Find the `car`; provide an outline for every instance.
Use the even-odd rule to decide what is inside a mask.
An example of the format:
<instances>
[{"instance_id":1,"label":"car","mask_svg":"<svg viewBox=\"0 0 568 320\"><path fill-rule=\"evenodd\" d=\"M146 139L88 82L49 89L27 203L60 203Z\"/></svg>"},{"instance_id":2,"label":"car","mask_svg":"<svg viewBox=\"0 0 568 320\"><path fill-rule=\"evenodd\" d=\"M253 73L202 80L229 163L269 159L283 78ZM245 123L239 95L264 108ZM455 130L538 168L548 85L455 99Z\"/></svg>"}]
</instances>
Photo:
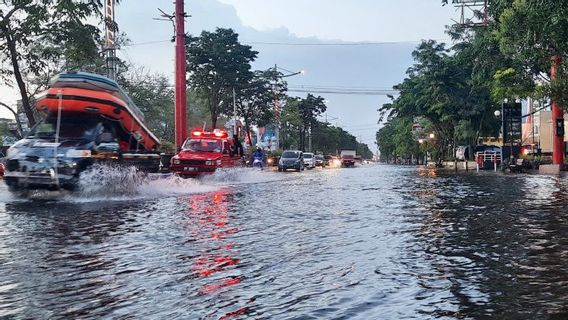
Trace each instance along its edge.
<instances>
[{"instance_id":1,"label":"car","mask_svg":"<svg viewBox=\"0 0 568 320\"><path fill-rule=\"evenodd\" d=\"M315 159L315 155L312 153L304 153L304 157L303 162L305 167L309 169L312 169L316 167Z\"/></svg>"},{"instance_id":2,"label":"car","mask_svg":"<svg viewBox=\"0 0 568 320\"><path fill-rule=\"evenodd\" d=\"M278 171L285 171L289 169L294 169L298 172L304 170L304 156L302 151L294 150L287 150L283 152L278 164Z\"/></svg>"},{"instance_id":3,"label":"car","mask_svg":"<svg viewBox=\"0 0 568 320\"><path fill-rule=\"evenodd\" d=\"M333 165L333 156L331 155L325 155L324 158L324 162L323 167L328 167Z\"/></svg>"},{"instance_id":4,"label":"car","mask_svg":"<svg viewBox=\"0 0 568 320\"><path fill-rule=\"evenodd\" d=\"M315 158L315 165L317 166L324 167L325 164L324 163L325 160L323 155L316 155Z\"/></svg>"}]
</instances>

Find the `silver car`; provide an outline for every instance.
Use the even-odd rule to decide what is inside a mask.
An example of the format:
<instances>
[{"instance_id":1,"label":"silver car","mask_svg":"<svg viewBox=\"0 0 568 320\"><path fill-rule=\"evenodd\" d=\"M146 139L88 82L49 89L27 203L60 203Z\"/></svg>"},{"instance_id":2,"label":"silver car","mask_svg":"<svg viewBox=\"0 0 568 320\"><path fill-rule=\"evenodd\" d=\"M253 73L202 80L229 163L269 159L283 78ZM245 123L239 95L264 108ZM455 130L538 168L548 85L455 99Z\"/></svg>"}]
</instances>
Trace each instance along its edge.
<instances>
[{"instance_id":1,"label":"silver car","mask_svg":"<svg viewBox=\"0 0 568 320\"><path fill-rule=\"evenodd\" d=\"M316 167L316 159L314 154L312 153L304 153L303 162L305 167L309 169L312 169Z\"/></svg>"}]
</instances>

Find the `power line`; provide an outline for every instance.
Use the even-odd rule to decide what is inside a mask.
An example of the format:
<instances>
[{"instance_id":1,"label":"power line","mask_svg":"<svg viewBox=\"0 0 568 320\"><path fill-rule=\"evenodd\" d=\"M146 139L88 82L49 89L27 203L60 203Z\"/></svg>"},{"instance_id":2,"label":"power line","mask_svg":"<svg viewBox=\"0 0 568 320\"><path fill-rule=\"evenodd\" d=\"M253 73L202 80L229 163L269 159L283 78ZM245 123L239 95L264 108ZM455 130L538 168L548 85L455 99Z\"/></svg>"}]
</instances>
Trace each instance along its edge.
<instances>
[{"instance_id":1,"label":"power line","mask_svg":"<svg viewBox=\"0 0 568 320\"><path fill-rule=\"evenodd\" d=\"M333 43L317 42L271 42L249 41L242 42L243 44L254 45L284 46L374 46L385 45L408 44L419 44L424 40L409 40L407 41L395 41L373 42L337 42ZM123 44L124 47L136 46L156 44L163 43L172 43L171 39L169 40L157 40L127 44ZM435 39L435 41L444 42L450 41L447 39Z\"/></svg>"},{"instance_id":2,"label":"power line","mask_svg":"<svg viewBox=\"0 0 568 320\"><path fill-rule=\"evenodd\" d=\"M244 44L255 45L261 45L284 46L370 46L385 45L408 44L419 44L424 40L412 40L410 41L395 41L373 42L338 42L334 43L314 42L266 42L256 42L258 41L243 42ZM437 39L434 41L449 41L447 40Z\"/></svg>"},{"instance_id":3,"label":"power line","mask_svg":"<svg viewBox=\"0 0 568 320\"><path fill-rule=\"evenodd\" d=\"M120 45L123 47L128 47L139 46L155 44L162 43L172 43L172 41L170 40L157 40L153 41L148 41L146 42L132 43Z\"/></svg>"},{"instance_id":4,"label":"power line","mask_svg":"<svg viewBox=\"0 0 568 320\"><path fill-rule=\"evenodd\" d=\"M309 93L328 94L351 95L371 95L384 96L398 94L398 92L384 90L382 91L356 91L350 90L352 91L342 90L344 91L338 90L320 90L298 89L293 89L289 88L287 92L304 93Z\"/></svg>"},{"instance_id":5,"label":"power line","mask_svg":"<svg viewBox=\"0 0 568 320\"><path fill-rule=\"evenodd\" d=\"M319 85L307 84L305 85L289 85L289 87L291 87L303 89L344 89L365 90L377 90L398 91L390 87L384 87L362 86L352 86L330 85Z\"/></svg>"}]
</instances>

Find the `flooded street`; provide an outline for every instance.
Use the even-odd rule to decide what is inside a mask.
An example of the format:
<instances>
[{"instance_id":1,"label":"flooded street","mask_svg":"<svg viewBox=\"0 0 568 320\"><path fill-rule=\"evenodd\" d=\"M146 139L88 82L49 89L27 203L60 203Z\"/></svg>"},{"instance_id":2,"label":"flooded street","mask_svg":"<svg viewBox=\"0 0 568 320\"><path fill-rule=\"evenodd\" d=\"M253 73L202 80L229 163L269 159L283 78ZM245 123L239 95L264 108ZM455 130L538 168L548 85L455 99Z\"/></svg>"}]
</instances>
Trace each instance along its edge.
<instances>
[{"instance_id":1,"label":"flooded street","mask_svg":"<svg viewBox=\"0 0 568 320\"><path fill-rule=\"evenodd\" d=\"M568 179L543 176L484 174L444 174L410 168L375 165L339 170L315 170L298 173L243 171L221 174L201 182L161 180L136 185L132 192L119 197L89 192L57 199L16 200L2 186L0 197L0 318L15 319L107 318L134 319L413 319L454 318L458 319L511 318L561 319L568 317Z\"/></svg>"}]
</instances>

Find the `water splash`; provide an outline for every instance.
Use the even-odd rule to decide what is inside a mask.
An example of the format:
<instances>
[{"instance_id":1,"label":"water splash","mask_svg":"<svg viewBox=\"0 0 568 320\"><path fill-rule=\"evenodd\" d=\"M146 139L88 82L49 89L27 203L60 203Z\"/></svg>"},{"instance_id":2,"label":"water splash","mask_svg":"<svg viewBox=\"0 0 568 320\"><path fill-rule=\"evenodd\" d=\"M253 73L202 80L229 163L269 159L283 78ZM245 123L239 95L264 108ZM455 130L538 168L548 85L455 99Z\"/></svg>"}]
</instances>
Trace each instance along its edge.
<instances>
[{"instance_id":1,"label":"water splash","mask_svg":"<svg viewBox=\"0 0 568 320\"><path fill-rule=\"evenodd\" d=\"M216 171L213 175L201 178L204 183L218 185L227 185L250 184L272 182L279 181L288 178L286 175L276 172L270 168L265 168L263 171L258 168L230 168L226 169L221 169Z\"/></svg>"},{"instance_id":2,"label":"water splash","mask_svg":"<svg viewBox=\"0 0 568 320\"><path fill-rule=\"evenodd\" d=\"M141 172L134 167L130 167L106 165L95 165L81 174L78 191L69 196L76 200L84 201L103 200L120 200L146 198L154 198L166 196L210 192L217 190L219 186L206 185L199 181L194 179L185 179L169 174L148 174Z\"/></svg>"},{"instance_id":3,"label":"water splash","mask_svg":"<svg viewBox=\"0 0 568 320\"><path fill-rule=\"evenodd\" d=\"M0 202L16 202L33 200L50 201L60 201L78 203L84 203L102 201L123 201L143 199L153 199L162 197L212 192L225 187L246 184L266 183L291 179L293 175L287 175L275 172L270 168L261 171L257 168L235 168L218 170L215 174L197 179L186 179L170 174L148 174L141 172L134 167L129 167L105 164L95 164L81 174L77 190L73 192L61 191L29 190L22 194L13 194L8 191L5 185L0 188Z\"/></svg>"}]
</instances>

